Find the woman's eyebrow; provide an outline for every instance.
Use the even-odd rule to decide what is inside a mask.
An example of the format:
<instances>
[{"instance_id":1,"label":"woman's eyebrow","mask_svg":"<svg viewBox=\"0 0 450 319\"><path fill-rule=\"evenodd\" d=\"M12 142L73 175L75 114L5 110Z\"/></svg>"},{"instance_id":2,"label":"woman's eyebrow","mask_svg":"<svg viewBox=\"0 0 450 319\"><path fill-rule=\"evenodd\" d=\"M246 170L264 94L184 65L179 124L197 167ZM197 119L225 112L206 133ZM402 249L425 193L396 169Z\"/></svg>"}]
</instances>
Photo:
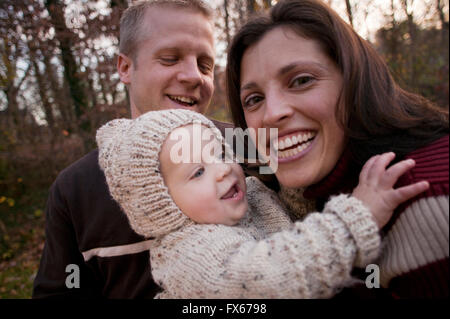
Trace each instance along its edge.
<instances>
[{"instance_id":1,"label":"woman's eyebrow","mask_svg":"<svg viewBox=\"0 0 450 319\"><path fill-rule=\"evenodd\" d=\"M251 82L249 83L248 83L241 87L240 90L241 91L249 89L252 89L258 86L257 85L255 82Z\"/></svg>"},{"instance_id":2,"label":"woman's eyebrow","mask_svg":"<svg viewBox=\"0 0 450 319\"><path fill-rule=\"evenodd\" d=\"M278 72L278 76L282 76L294 69L297 68L302 68L306 69L311 68L319 69L322 71L327 71L328 69L327 67L320 63L312 61L295 61L281 68Z\"/></svg>"},{"instance_id":3,"label":"woman's eyebrow","mask_svg":"<svg viewBox=\"0 0 450 319\"><path fill-rule=\"evenodd\" d=\"M320 63L312 61L296 61L282 67L277 73L278 76L281 77L296 68L311 69L311 68L315 69L319 69L320 71L324 72L328 71L328 68L324 65ZM250 82L243 85L240 89L240 91L257 88L257 86L256 82Z\"/></svg>"}]
</instances>

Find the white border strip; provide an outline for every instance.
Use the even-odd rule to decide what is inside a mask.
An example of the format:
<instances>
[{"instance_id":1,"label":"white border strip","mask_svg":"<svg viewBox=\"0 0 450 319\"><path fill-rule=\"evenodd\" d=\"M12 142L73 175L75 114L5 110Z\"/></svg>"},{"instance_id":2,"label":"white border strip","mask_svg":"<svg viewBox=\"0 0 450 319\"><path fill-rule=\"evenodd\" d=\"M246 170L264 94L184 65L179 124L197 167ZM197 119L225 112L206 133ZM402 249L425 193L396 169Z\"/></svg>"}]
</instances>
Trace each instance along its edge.
<instances>
[{"instance_id":1,"label":"white border strip","mask_svg":"<svg viewBox=\"0 0 450 319\"><path fill-rule=\"evenodd\" d=\"M126 245L106 247L94 248L84 252L82 252L83 257L86 262L95 256L100 257L112 257L126 255L139 253L148 250L151 246L153 240L144 241L132 244Z\"/></svg>"}]
</instances>

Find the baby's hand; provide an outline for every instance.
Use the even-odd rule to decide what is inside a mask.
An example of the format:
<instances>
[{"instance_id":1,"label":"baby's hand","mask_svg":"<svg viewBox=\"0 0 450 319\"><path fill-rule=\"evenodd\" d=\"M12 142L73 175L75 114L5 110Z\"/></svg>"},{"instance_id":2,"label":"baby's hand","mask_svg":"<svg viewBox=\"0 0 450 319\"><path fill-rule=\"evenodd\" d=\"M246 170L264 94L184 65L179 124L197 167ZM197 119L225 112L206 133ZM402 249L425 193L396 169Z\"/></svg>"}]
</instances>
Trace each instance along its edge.
<instances>
[{"instance_id":1,"label":"baby's hand","mask_svg":"<svg viewBox=\"0 0 450 319\"><path fill-rule=\"evenodd\" d=\"M370 210L380 230L388 222L392 215L395 208L400 204L428 189L429 183L424 181L395 189L392 188L400 176L410 169L415 166L415 161L411 159L404 160L386 169L389 163L395 158L395 154L392 152L374 156L368 160L361 171L359 183L354 190L352 195L362 201Z\"/></svg>"}]
</instances>

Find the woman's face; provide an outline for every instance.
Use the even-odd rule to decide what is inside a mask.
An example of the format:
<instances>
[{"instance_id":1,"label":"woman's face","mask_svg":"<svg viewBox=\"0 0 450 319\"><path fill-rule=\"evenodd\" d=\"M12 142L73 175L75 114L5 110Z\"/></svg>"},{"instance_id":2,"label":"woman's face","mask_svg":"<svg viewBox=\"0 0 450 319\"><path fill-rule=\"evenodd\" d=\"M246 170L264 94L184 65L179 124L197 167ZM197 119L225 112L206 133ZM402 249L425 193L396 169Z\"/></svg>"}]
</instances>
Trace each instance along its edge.
<instances>
[{"instance_id":1,"label":"woman's face","mask_svg":"<svg viewBox=\"0 0 450 319\"><path fill-rule=\"evenodd\" d=\"M241 82L240 95L246 122L249 128L272 128L278 128L278 138L271 140L267 137L265 154L269 154L271 147L277 150L278 169L275 174L280 183L287 187L304 187L317 183L329 174L335 166L343 151L345 144L344 134L335 117L335 110L342 87L342 75L335 63L324 53L318 41L305 38L286 27L277 27L266 34L263 38L244 53L241 65Z\"/></svg>"}]
</instances>

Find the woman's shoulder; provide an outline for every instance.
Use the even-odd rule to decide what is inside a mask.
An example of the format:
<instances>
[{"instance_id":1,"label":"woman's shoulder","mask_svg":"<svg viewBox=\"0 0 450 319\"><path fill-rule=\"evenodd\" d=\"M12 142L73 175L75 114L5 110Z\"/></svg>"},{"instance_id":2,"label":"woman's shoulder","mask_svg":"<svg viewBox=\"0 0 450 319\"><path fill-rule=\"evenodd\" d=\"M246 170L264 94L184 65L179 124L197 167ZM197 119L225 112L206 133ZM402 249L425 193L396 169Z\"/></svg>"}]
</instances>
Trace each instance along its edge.
<instances>
[{"instance_id":1,"label":"woman's shoulder","mask_svg":"<svg viewBox=\"0 0 450 319\"><path fill-rule=\"evenodd\" d=\"M423 161L429 162L429 160L435 160L446 161L448 165L449 151L449 135L446 135L424 146L413 151L406 155L406 158L412 158L420 162L425 162Z\"/></svg>"},{"instance_id":2,"label":"woman's shoulder","mask_svg":"<svg viewBox=\"0 0 450 319\"><path fill-rule=\"evenodd\" d=\"M402 176L397 182L397 186L401 186L424 180L428 181L431 186L429 190L422 195L424 197L442 195L449 195L449 135L446 135L422 147L411 152L404 157L407 159L414 159L416 163L415 167Z\"/></svg>"}]
</instances>

